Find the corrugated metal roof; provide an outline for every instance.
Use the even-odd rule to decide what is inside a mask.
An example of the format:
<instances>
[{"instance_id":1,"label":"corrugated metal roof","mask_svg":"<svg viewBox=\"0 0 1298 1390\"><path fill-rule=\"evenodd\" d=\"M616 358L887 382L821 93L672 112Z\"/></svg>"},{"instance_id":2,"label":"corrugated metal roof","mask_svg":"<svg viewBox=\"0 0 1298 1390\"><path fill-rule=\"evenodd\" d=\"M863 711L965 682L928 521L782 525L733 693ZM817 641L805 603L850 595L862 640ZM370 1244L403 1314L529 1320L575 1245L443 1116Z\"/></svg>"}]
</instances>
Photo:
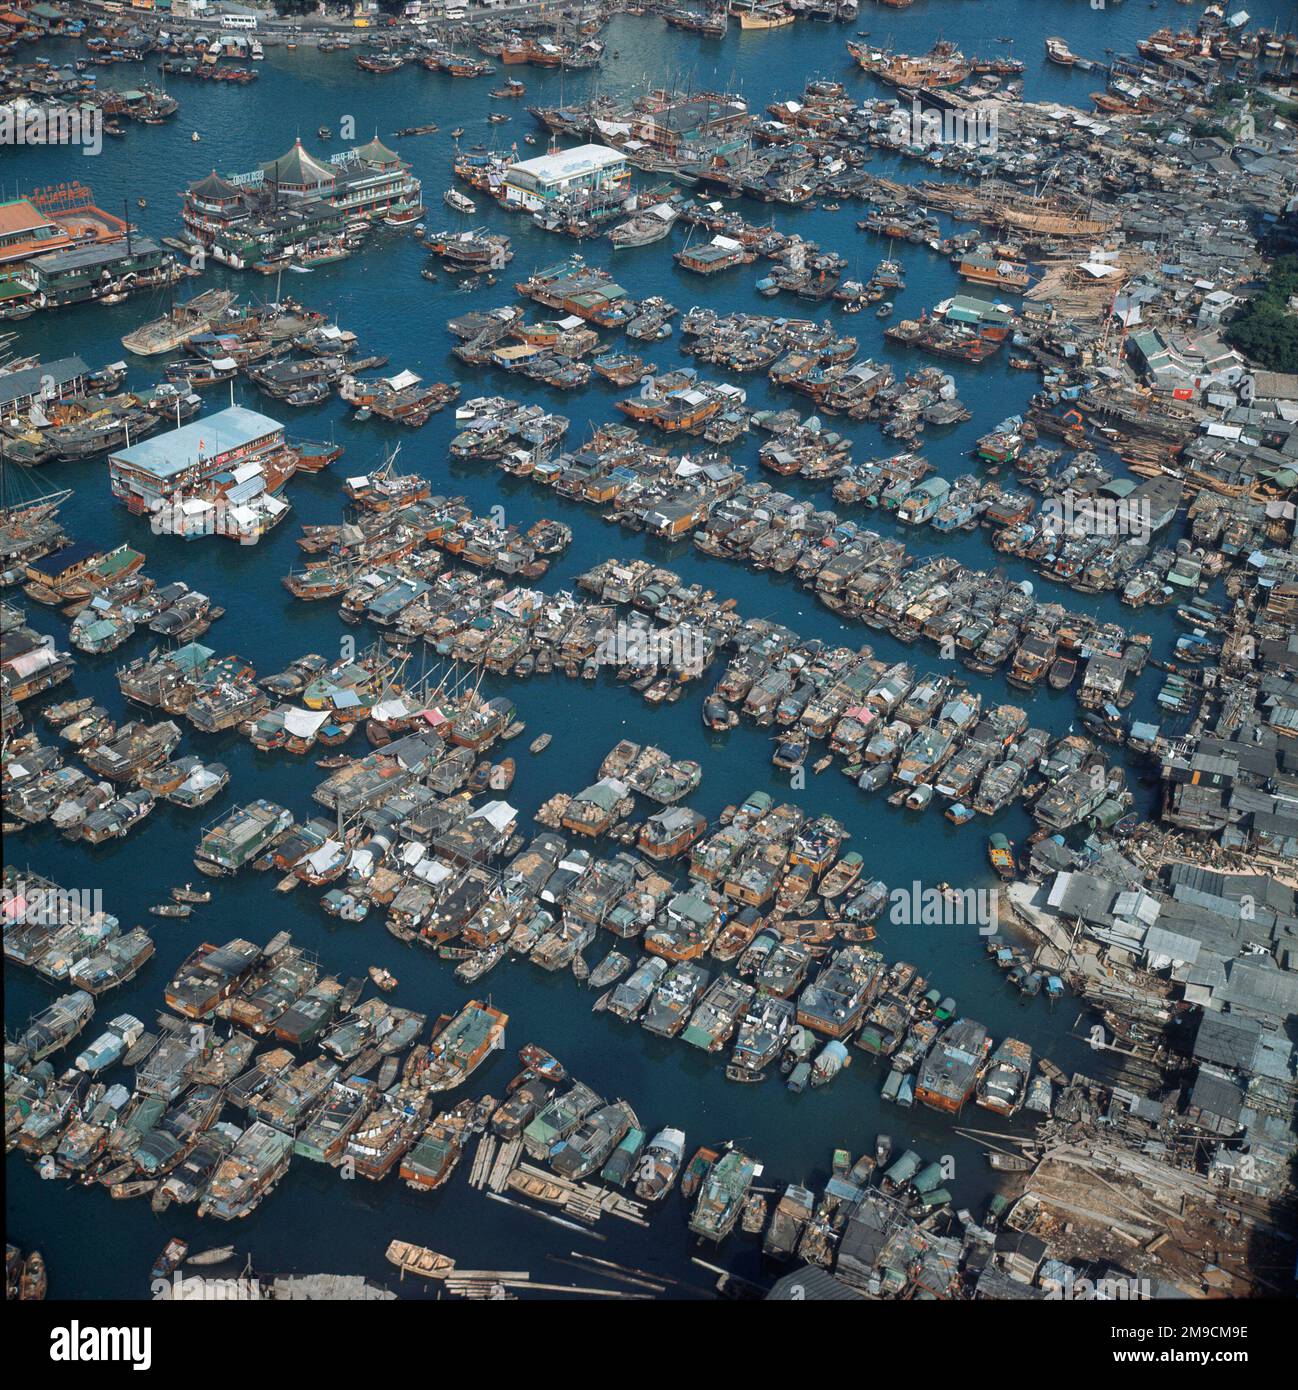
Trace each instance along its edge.
<instances>
[{"instance_id":1,"label":"corrugated metal roof","mask_svg":"<svg viewBox=\"0 0 1298 1390\"><path fill-rule=\"evenodd\" d=\"M861 1299L861 1295L837 1279L827 1271L815 1266L808 1265L778 1279L767 1295L767 1301L803 1301L808 1300L829 1301L849 1301Z\"/></svg>"},{"instance_id":2,"label":"corrugated metal roof","mask_svg":"<svg viewBox=\"0 0 1298 1390\"><path fill-rule=\"evenodd\" d=\"M90 371L85 362L79 356L70 356L51 362L9 373L0 378L0 408L41 392L48 378L54 387L63 387Z\"/></svg>"},{"instance_id":3,"label":"corrugated metal roof","mask_svg":"<svg viewBox=\"0 0 1298 1390\"><path fill-rule=\"evenodd\" d=\"M1207 1013L1202 1016L1195 1040L1193 1055L1198 1060L1245 1071L1251 1067L1262 1027L1256 1020L1233 1015Z\"/></svg>"},{"instance_id":4,"label":"corrugated metal roof","mask_svg":"<svg viewBox=\"0 0 1298 1390\"><path fill-rule=\"evenodd\" d=\"M138 468L160 478L169 478L185 471L203 459L211 459L281 430L282 426L272 418L240 406L231 406L212 415L113 453L110 462Z\"/></svg>"},{"instance_id":5,"label":"corrugated metal roof","mask_svg":"<svg viewBox=\"0 0 1298 1390\"><path fill-rule=\"evenodd\" d=\"M1199 940L1158 927L1151 927L1146 933L1143 944L1148 960L1156 968L1169 963L1192 964L1197 960L1200 948Z\"/></svg>"}]
</instances>

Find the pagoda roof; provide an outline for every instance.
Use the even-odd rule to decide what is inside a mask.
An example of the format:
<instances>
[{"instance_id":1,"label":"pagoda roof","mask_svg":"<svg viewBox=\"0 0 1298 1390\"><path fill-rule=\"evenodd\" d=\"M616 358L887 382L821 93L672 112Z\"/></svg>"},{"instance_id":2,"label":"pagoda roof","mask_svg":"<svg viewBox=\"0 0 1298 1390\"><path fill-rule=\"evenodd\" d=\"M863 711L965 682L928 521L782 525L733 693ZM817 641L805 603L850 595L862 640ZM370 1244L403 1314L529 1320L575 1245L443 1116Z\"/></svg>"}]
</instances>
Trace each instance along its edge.
<instances>
[{"instance_id":1,"label":"pagoda roof","mask_svg":"<svg viewBox=\"0 0 1298 1390\"><path fill-rule=\"evenodd\" d=\"M287 153L262 166L267 181L298 187L306 187L335 182L335 170L330 166L316 159L307 152L298 139Z\"/></svg>"},{"instance_id":2,"label":"pagoda roof","mask_svg":"<svg viewBox=\"0 0 1298 1390\"><path fill-rule=\"evenodd\" d=\"M241 194L238 187L222 177L213 169L208 175L190 187L189 192L195 196L211 200L228 200L236 198Z\"/></svg>"},{"instance_id":3,"label":"pagoda roof","mask_svg":"<svg viewBox=\"0 0 1298 1390\"><path fill-rule=\"evenodd\" d=\"M358 158L368 163L384 166L399 165L404 163L395 152L383 144L376 134L374 138L366 144L357 148L354 152Z\"/></svg>"}]
</instances>

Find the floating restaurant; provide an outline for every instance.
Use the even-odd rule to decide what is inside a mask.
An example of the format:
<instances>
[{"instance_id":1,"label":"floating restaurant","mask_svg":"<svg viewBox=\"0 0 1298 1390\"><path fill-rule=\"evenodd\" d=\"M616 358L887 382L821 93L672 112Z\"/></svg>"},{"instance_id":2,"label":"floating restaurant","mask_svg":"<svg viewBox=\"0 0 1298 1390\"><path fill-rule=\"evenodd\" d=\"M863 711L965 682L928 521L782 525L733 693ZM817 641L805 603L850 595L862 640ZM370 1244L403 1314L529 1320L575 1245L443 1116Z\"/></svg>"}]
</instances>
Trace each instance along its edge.
<instances>
[{"instance_id":1,"label":"floating restaurant","mask_svg":"<svg viewBox=\"0 0 1298 1390\"><path fill-rule=\"evenodd\" d=\"M288 152L248 173L225 177L214 171L186 189L181 216L189 234L221 261L241 269L264 257L265 250L309 236L341 230L350 219L371 220L421 207L422 185L405 161L376 137L366 144L334 155L326 163L312 156L298 139Z\"/></svg>"},{"instance_id":2,"label":"floating restaurant","mask_svg":"<svg viewBox=\"0 0 1298 1390\"><path fill-rule=\"evenodd\" d=\"M104 258L100 266L111 268L119 262L131 260L132 251L125 222L95 206L90 188L75 182L54 186L0 202L0 302L8 304L20 301L35 302L46 286L68 290L69 263L56 258L59 253L100 249ZM160 248L143 238L135 237L133 251L146 258ZM59 298L58 302L74 302L74 298Z\"/></svg>"},{"instance_id":3,"label":"floating restaurant","mask_svg":"<svg viewBox=\"0 0 1298 1390\"><path fill-rule=\"evenodd\" d=\"M82 245L40 253L26 263L24 274L36 307L55 308L102 298L106 293L123 294L129 289L139 289L175 282L179 274L174 258L156 242L147 237L133 235L121 240Z\"/></svg>"}]
</instances>

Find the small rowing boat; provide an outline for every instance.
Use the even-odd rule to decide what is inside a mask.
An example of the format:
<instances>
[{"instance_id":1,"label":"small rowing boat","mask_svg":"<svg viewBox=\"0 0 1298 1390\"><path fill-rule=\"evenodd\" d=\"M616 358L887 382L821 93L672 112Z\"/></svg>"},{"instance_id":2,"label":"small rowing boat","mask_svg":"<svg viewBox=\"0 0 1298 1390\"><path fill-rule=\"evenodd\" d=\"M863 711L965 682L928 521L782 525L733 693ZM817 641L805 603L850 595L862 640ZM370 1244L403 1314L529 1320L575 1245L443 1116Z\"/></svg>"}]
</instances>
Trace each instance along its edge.
<instances>
[{"instance_id":1,"label":"small rowing boat","mask_svg":"<svg viewBox=\"0 0 1298 1390\"><path fill-rule=\"evenodd\" d=\"M191 884L187 883L181 887L171 888L171 896L175 903L194 904L205 904L211 901L212 894L210 890L196 890L192 888Z\"/></svg>"},{"instance_id":2,"label":"small rowing boat","mask_svg":"<svg viewBox=\"0 0 1298 1390\"><path fill-rule=\"evenodd\" d=\"M389 992L397 986L399 980L383 967L375 966L370 966L368 970L369 977L376 987L385 992Z\"/></svg>"},{"instance_id":3,"label":"small rowing boat","mask_svg":"<svg viewBox=\"0 0 1298 1390\"><path fill-rule=\"evenodd\" d=\"M235 1256L235 1248L232 1244L223 1246L211 1248L188 1257L185 1263L190 1266L208 1266L223 1263Z\"/></svg>"}]
</instances>

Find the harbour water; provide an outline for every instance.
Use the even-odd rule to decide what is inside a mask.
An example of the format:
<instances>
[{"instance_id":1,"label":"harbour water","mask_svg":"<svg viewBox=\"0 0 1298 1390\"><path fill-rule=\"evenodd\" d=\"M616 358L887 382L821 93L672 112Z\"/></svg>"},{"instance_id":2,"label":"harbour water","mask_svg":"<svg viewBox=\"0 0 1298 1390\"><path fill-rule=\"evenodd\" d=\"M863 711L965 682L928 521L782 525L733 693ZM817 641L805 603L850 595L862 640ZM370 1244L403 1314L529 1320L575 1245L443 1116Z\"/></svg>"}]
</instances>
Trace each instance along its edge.
<instances>
[{"instance_id":1,"label":"harbour water","mask_svg":"<svg viewBox=\"0 0 1298 1390\"><path fill-rule=\"evenodd\" d=\"M298 526L338 520L343 479L379 463L384 443L402 442L401 466L524 529L545 515L570 524L575 542L541 584L558 589L605 556L646 557L737 601L740 611L898 660L906 650L888 636L840 622L786 576L760 574L603 525L592 510L484 465L449 461L453 411L414 432L347 421L334 400L287 416L292 437L336 439L347 447L342 464L292 482L293 517L254 548L162 537L110 501L104 460L50 466L40 480L75 489L62 517L71 536L139 547L158 582L180 577L227 609L205 641L270 673L307 650L333 655L346 632L333 605L297 604L278 583L297 557ZM7 1161L7 1237L46 1254L52 1297L148 1297L148 1266L171 1234L198 1248L231 1238L262 1272L353 1272L396 1285L383 1251L394 1237L434 1247L473 1267L545 1270L544 1254L577 1248L672 1275L703 1291L677 1194L644 1230L614 1221L606 1244L546 1226L469 1190L462 1170L443 1191L417 1195L398 1183L345 1182L324 1166L297 1161L273 1197L228 1234L184 1211L163 1215L66 1182L45 1183L23 1156ZM71 149L6 151L0 177L8 191L78 179L154 238L179 232L179 190L214 166L224 174L252 168L301 140L326 155L314 132L352 118L357 142L375 132L411 162L424 184L429 229L456 218L439 200L451 181L452 125L466 128L462 142L508 146L542 130L520 109L506 125L487 125L489 78L465 83L412 66L389 77L358 72L351 55L268 48L259 81L246 87L173 81L182 112L165 126L136 126L92 160ZM930 1159L951 1155L953 1204L978 1209L995 1184L981 1152L933 1113L889 1107L878 1096L885 1071L861 1054L831 1087L795 1097L774 1080L756 1088L728 1084L716 1059L589 1011L594 997L573 980L514 961L488 977L492 1002L509 1013L509 1047L474 1075L470 1093L503 1095L519 1044L539 1042L604 1097L626 1097L650 1132L670 1123L686 1130L688 1148L735 1139L764 1163L763 1187L825 1178L835 1147L863 1153L882 1130ZM256 752L234 732L208 737L187 730L184 748L227 763L232 784L202 813L161 804L141 833L107 847L67 846L45 825L6 845L6 860L48 874L69 888L102 887L106 910L153 930L158 953L134 981L100 1005L152 1021L173 968L200 942L289 931L344 978L380 961L401 977L395 1002L437 1015L471 995L433 953L398 947L374 916L359 926L326 919L312 890L280 898L263 875L225 880L188 921L150 920L146 910L186 877L200 826L259 795L306 813L319 772L312 760ZM509 800L529 817L552 792L586 785L615 741L628 736L703 763L704 781L689 802L711 818L757 787L842 820L871 873L893 885L989 885L983 831L888 807L831 770L794 792L770 764L770 732L745 726L718 737L701 725L697 687L678 705L650 707L612 679L589 685L554 676L482 687L511 693L532 737L548 729L555 741L536 759L523 753ZM495 287L466 296L448 278L420 279L424 253L408 233L382 233L355 259L276 281L215 270L204 279L255 297L290 293L356 332L366 347L431 380L458 380L466 397L502 392L570 415L572 445L626 393L597 380L584 394L559 397L543 386L466 367L449 355L448 316L513 301L512 283L573 249L483 200L471 224L511 235L516 258ZM648 16L612 21L604 69L572 74L526 68L527 105L557 103L652 81L741 91L754 109L799 92L809 76L835 77L856 96L879 90L847 57L844 26L804 23L779 31L700 40ZM858 25L914 54L944 36L968 52L991 54L1001 33L1026 62L1025 97L1084 103L1097 78L1046 65L1042 39L1058 33L1075 51L1100 60L1153 27L1137 0L1096 11L1084 0L923 0L902 13L863 5ZM1070 1071L1090 1063L1076 1004L1021 998L987 960L976 928L892 925L884 915L876 944L889 959L908 959L996 1036L1016 1035ZM660 293L677 304L764 312L753 267L706 280L682 274L668 256L673 243L613 252L602 238L580 248L637 297ZM1024 405L1037 379L996 360L951 368L972 420L926 433L923 451L946 478L966 471L972 441ZM120 336L165 306L136 297L119 306L66 309L19 324L19 349L53 358L76 351L94 368L123 357ZM732 205L843 253L863 280L889 245L854 228L860 207L807 210ZM900 308L919 310L961 288L944 255L911 245L894 248L908 279ZM868 522L922 554L943 550L988 569L1000 562L982 531L948 538L873 514ZM67 691L120 709L115 667L148 649L144 633L112 656L81 657ZM1164 646L1169 617L1059 590L1068 605L1149 631ZM1074 698L1040 689L1027 699L1032 721L1060 735L1077 715ZM10 1026L48 1003L49 989L27 974L6 971ZM883 324L864 313L842 327L861 338L861 353L900 362L913 354L883 345ZM862 458L893 451L874 425L837 422ZM743 380L751 406L785 408L790 400L760 378ZM101 81L124 87L157 74L146 64L101 69ZM721 1260L755 1276L756 1245L734 1238ZM871 171L909 182L932 172L879 155ZM660 368L685 365L676 338L649 349ZM1003 681L957 671L985 695L1006 698ZM441 132L397 142L395 130L431 119ZM732 453L755 474L757 439L747 435ZM29 607L34 626L63 635L58 615ZM241 382L234 399L286 418ZM790 485L828 506L828 487L792 479ZM1029 822L1016 810L997 825L1019 839ZM156 380L154 366L133 359L131 384ZM912 654L922 670L944 669L935 651ZM1152 698L1147 680L1130 714L1140 719ZM1009 561L1006 572L1044 587L1030 569ZM1154 792L1132 781L1143 812Z\"/></svg>"}]
</instances>

